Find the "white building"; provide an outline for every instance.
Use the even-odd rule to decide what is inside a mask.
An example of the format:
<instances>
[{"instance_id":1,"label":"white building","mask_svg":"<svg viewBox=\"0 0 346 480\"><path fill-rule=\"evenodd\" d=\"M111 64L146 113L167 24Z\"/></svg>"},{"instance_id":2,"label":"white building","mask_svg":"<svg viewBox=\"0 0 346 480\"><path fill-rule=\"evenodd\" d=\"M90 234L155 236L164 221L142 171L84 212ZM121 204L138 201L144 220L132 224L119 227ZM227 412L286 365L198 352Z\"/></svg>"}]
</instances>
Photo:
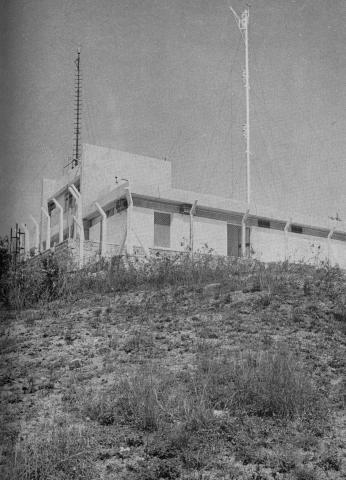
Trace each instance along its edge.
<instances>
[{"instance_id":1,"label":"white building","mask_svg":"<svg viewBox=\"0 0 346 480\"><path fill-rule=\"evenodd\" d=\"M42 191L41 240L41 252L55 245L56 250L62 249L64 245L74 246L81 264L102 256L109 256L126 252L131 255L144 255L158 250L171 251L181 251L187 248L197 251L208 249L219 255L252 257L267 262L288 260L294 262L318 263L325 260L346 269L346 223L276 212L272 209L253 205L248 209L247 204L230 199L172 188L171 167L170 162L127 153L108 148L83 144L82 163L59 181L44 179Z\"/></svg>"}]
</instances>

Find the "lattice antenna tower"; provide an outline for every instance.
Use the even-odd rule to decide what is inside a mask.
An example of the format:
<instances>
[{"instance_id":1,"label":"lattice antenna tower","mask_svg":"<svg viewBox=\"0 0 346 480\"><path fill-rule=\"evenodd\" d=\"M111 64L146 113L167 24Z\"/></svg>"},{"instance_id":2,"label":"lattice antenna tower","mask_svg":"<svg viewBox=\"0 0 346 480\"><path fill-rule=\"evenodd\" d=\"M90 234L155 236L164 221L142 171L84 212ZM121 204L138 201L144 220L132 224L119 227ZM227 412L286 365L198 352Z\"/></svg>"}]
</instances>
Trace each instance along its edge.
<instances>
[{"instance_id":1,"label":"lattice antenna tower","mask_svg":"<svg viewBox=\"0 0 346 480\"><path fill-rule=\"evenodd\" d=\"M81 120L82 98L82 86L81 67L80 48L78 48L77 57L74 62L76 66L75 81L75 112L74 133L75 139L73 153L72 164L72 168L76 167L80 164L81 156Z\"/></svg>"}]
</instances>

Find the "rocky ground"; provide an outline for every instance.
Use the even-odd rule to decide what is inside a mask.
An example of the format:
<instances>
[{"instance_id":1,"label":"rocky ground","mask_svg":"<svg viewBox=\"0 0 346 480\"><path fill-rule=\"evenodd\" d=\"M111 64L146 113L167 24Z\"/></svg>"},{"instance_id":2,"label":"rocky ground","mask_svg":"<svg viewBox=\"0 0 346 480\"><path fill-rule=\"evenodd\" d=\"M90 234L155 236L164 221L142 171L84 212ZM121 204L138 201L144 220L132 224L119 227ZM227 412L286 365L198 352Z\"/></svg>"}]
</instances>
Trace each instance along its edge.
<instances>
[{"instance_id":1,"label":"rocky ground","mask_svg":"<svg viewBox=\"0 0 346 480\"><path fill-rule=\"evenodd\" d=\"M337 284L313 276L306 281L297 274L265 286L246 282L240 291L227 284L192 287L179 286L106 294L89 294L67 304L61 300L20 312L1 310L1 411L2 436L1 477L12 479L201 479L341 479L346 477L346 415L345 411L346 317L343 301L345 283L338 278ZM268 379L265 368L269 368L273 379ZM278 357L281 363L279 372L275 370ZM262 391L251 389L255 383ZM276 393L269 392L272 383Z\"/></svg>"}]
</instances>

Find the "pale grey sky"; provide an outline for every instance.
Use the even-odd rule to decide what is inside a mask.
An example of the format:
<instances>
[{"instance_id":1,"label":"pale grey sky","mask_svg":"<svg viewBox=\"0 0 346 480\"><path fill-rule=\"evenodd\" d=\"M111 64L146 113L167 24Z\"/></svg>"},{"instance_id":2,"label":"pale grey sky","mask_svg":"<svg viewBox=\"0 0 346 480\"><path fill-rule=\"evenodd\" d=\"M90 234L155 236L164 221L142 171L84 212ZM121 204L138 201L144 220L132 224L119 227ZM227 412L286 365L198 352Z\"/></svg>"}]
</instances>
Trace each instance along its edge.
<instances>
[{"instance_id":1,"label":"pale grey sky","mask_svg":"<svg viewBox=\"0 0 346 480\"><path fill-rule=\"evenodd\" d=\"M239 0L4 0L1 4L3 55L1 73L1 126L0 235L4 235L15 222L27 222L32 211L38 211L41 178L59 176L73 147L73 108L74 60L78 44L82 49L83 91L83 141L159 158L165 157L172 160L175 186L245 199L245 159L242 126L245 120L245 102L241 76L243 67L244 47L228 4L241 13L247 2ZM276 208L323 216L338 214L346 220L346 113L346 4L345 0L251 0L250 4L251 148L253 200L259 204L274 204Z\"/></svg>"}]
</instances>

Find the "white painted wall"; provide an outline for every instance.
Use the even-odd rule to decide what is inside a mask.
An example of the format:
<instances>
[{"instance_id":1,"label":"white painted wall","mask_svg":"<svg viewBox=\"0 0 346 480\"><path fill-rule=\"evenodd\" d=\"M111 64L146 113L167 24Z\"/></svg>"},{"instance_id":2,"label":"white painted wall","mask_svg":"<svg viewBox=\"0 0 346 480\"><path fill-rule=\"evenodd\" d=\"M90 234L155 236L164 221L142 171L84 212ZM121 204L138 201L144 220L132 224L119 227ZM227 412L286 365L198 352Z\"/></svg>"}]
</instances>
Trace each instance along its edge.
<instances>
[{"instance_id":1,"label":"white painted wall","mask_svg":"<svg viewBox=\"0 0 346 480\"><path fill-rule=\"evenodd\" d=\"M133 207L131 214L132 231L129 236L130 251L132 251L132 246L141 247L141 243L146 251L150 248L153 248L154 240L154 211L149 209L138 207Z\"/></svg>"},{"instance_id":2,"label":"white painted wall","mask_svg":"<svg viewBox=\"0 0 346 480\"><path fill-rule=\"evenodd\" d=\"M101 238L101 218L100 216L97 220L97 223L93 224L89 229L89 240L95 242L100 242Z\"/></svg>"},{"instance_id":3,"label":"white painted wall","mask_svg":"<svg viewBox=\"0 0 346 480\"><path fill-rule=\"evenodd\" d=\"M190 218L188 215L184 215L177 213L173 213L171 219L171 249L178 251L184 251L189 246L190 232Z\"/></svg>"},{"instance_id":4,"label":"white painted wall","mask_svg":"<svg viewBox=\"0 0 346 480\"><path fill-rule=\"evenodd\" d=\"M213 249L213 253L220 255L227 255L227 224L226 222L198 217L194 217L194 250L197 251L198 250L205 251L205 243L209 248Z\"/></svg>"},{"instance_id":5,"label":"white painted wall","mask_svg":"<svg viewBox=\"0 0 346 480\"><path fill-rule=\"evenodd\" d=\"M302 261L311 264L317 264L323 261L328 260L328 246L327 239L325 238L309 236L308 235L296 234L289 232L288 235L288 260L294 262L298 262Z\"/></svg>"},{"instance_id":6,"label":"white painted wall","mask_svg":"<svg viewBox=\"0 0 346 480\"><path fill-rule=\"evenodd\" d=\"M330 242L330 260L333 266L334 265L339 265L340 268L346 269L346 242L331 239Z\"/></svg>"},{"instance_id":7,"label":"white painted wall","mask_svg":"<svg viewBox=\"0 0 346 480\"><path fill-rule=\"evenodd\" d=\"M83 205L83 212L86 212L89 204L101 195L113 190L116 186L115 175L119 179L124 178L128 179L131 185L135 184L160 185L167 186L171 184L171 162L133 154L109 148L85 144L83 147L83 159L81 177L81 189Z\"/></svg>"},{"instance_id":8,"label":"white painted wall","mask_svg":"<svg viewBox=\"0 0 346 480\"><path fill-rule=\"evenodd\" d=\"M311 264L317 264L323 261L330 261L332 265L338 265L342 268L346 268L346 242L331 239L329 250L328 247L328 238L323 238L287 232L287 259L291 262L303 262ZM264 262L281 261L285 261L285 235L283 231L278 231L270 229L265 229L257 227L251 227L251 245L254 252L253 257Z\"/></svg>"},{"instance_id":9,"label":"white painted wall","mask_svg":"<svg viewBox=\"0 0 346 480\"><path fill-rule=\"evenodd\" d=\"M197 217L194 217L194 243L195 251L198 250L204 251L205 244L212 248L216 254L227 255L227 225L225 222ZM134 233L131 240L133 245L140 246L138 237L145 249L154 248L154 210L138 207L133 207L132 216L132 223L136 236ZM175 213L171 214L170 249L177 251L184 251L189 244L190 234L190 216Z\"/></svg>"},{"instance_id":10,"label":"white painted wall","mask_svg":"<svg viewBox=\"0 0 346 480\"><path fill-rule=\"evenodd\" d=\"M106 243L120 245L123 239L124 235L126 231L127 219L127 211L123 209L123 211L107 218L107 238Z\"/></svg>"},{"instance_id":11,"label":"white painted wall","mask_svg":"<svg viewBox=\"0 0 346 480\"><path fill-rule=\"evenodd\" d=\"M253 252L253 257L261 261L267 262L274 261L285 261L285 235L283 231L279 231L257 227L251 227L250 236L250 240L251 248Z\"/></svg>"}]
</instances>

